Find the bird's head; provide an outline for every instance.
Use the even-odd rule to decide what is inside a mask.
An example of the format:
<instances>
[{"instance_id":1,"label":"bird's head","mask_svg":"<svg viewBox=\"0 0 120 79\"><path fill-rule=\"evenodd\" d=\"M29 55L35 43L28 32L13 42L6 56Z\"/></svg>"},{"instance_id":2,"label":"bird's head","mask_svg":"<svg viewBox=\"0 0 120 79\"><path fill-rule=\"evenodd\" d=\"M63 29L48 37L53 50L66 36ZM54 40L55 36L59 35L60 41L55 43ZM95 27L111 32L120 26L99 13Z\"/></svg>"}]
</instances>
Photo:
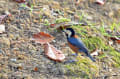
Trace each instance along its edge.
<instances>
[{"instance_id":1,"label":"bird's head","mask_svg":"<svg viewBox=\"0 0 120 79\"><path fill-rule=\"evenodd\" d=\"M71 28L67 28L63 30L63 31L67 37L67 38L72 37L75 35L75 31Z\"/></svg>"}]
</instances>

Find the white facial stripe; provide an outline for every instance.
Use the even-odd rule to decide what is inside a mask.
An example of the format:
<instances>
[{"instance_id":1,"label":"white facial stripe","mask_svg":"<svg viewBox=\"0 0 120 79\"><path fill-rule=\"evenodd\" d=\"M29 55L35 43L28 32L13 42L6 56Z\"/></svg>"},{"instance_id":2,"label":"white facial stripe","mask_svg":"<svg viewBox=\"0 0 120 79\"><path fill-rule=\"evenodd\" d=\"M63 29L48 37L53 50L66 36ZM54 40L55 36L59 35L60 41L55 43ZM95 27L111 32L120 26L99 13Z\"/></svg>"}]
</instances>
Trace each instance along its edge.
<instances>
[{"instance_id":1,"label":"white facial stripe","mask_svg":"<svg viewBox=\"0 0 120 79\"><path fill-rule=\"evenodd\" d=\"M68 37L72 36L71 35L71 31L67 30L64 31L68 34Z\"/></svg>"}]
</instances>

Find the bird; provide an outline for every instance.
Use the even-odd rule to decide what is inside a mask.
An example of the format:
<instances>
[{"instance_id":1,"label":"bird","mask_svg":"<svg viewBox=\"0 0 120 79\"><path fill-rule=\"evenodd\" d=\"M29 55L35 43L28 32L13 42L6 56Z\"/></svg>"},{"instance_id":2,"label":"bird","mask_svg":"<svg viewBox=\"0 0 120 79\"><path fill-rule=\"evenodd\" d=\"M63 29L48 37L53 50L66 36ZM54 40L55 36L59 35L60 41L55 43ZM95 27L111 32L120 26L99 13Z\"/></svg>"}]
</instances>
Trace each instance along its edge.
<instances>
[{"instance_id":1,"label":"bird","mask_svg":"<svg viewBox=\"0 0 120 79\"><path fill-rule=\"evenodd\" d=\"M65 34L67 38L68 43L69 47L76 53L73 55L77 56L79 52L81 52L85 54L87 56L94 62L96 62L96 61L90 54L88 50L85 45L80 38L76 35L74 30L72 29L74 28L67 28L62 31L65 33Z\"/></svg>"}]
</instances>

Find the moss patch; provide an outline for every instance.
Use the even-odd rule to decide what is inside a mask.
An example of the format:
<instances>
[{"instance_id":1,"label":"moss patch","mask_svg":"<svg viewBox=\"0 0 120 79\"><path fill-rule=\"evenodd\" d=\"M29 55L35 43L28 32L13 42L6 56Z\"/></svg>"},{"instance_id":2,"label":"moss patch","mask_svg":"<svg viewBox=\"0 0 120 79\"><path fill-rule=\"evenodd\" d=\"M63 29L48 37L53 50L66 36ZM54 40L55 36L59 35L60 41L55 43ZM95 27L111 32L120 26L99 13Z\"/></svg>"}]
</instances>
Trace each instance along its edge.
<instances>
[{"instance_id":1,"label":"moss patch","mask_svg":"<svg viewBox=\"0 0 120 79\"><path fill-rule=\"evenodd\" d=\"M56 19L56 20L55 24L56 23L68 22L72 20L65 18L64 18L60 18Z\"/></svg>"},{"instance_id":2,"label":"moss patch","mask_svg":"<svg viewBox=\"0 0 120 79\"><path fill-rule=\"evenodd\" d=\"M97 30L97 29L90 26L72 26L72 27L76 32L76 34L80 36L82 41L84 42L87 48L91 51L92 51L97 48L98 49L99 49L103 52L105 53L96 57L101 60L101 59L109 57L113 57L112 58L112 60L113 62L110 61L111 59L109 61L109 58L105 60L107 60L107 62L112 63L112 66L116 67L120 67L120 53L116 51L113 47L109 46L107 38L104 37L105 33L106 34L109 36L106 32L107 31L103 28ZM80 77L80 78L89 79L94 79L94 77L96 77L99 71L99 69L98 71L99 67L97 63L98 61L96 63L92 62L90 62L92 61L88 59L90 58L79 56L77 58L78 62L77 60L76 64L69 64L64 66L68 69L66 72L68 74L72 76L72 77L76 77L73 79ZM101 34L101 36L93 35L95 34Z\"/></svg>"},{"instance_id":3,"label":"moss patch","mask_svg":"<svg viewBox=\"0 0 120 79\"><path fill-rule=\"evenodd\" d=\"M120 68L120 53L118 52L113 49L111 49L109 53L109 55L113 56L112 57L113 62L114 61L113 65L116 67Z\"/></svg>"},{"instance_id":4,"label":"moss patch","mask_svg":"<svg viewBox=\"0 0 120 79\"><path fill-rule=\"evenodd\" d=\"M78 56L77 58L78 62L75 63L77 64L69 64L64 66L68 69L66 73L67 74L68 74L75 77L80 77L86 79L93 79L93 77L97 76L98 72L98 66L92 62L88 59L81 56Z\"/></svg>"}]
</instances>

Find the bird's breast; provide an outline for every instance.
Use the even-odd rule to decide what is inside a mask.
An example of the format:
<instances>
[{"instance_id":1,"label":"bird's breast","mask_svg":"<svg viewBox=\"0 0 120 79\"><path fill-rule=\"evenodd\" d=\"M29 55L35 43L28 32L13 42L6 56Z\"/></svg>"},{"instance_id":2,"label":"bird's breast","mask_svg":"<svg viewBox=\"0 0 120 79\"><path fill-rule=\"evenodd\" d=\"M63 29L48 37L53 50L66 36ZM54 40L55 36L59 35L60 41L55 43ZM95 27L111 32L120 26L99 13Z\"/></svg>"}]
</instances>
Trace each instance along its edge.
<instances>
[{"instance_id":1,"label":"bird's breast","mask_svg":"<svg viewBox=\"0 0 120 79\"><path fill-rule=\"evenodd\" d=\"M81 53L82 57L83 56L87 55L83 52L80 52L78 47L77 47L73 45L69 42L68 43L69 47L76 53Z\"/></svg>"},{"instance_id":2,"label":"bird's breast","mask_svg":"<svg viewBox=\"0 0 120 79\"><path fill-rule=\"evenodd\" d=\"M79 51L79 48L75 46L68 42L69 47L76 53L80 52Z\"/></svg>"}]
</instances>

